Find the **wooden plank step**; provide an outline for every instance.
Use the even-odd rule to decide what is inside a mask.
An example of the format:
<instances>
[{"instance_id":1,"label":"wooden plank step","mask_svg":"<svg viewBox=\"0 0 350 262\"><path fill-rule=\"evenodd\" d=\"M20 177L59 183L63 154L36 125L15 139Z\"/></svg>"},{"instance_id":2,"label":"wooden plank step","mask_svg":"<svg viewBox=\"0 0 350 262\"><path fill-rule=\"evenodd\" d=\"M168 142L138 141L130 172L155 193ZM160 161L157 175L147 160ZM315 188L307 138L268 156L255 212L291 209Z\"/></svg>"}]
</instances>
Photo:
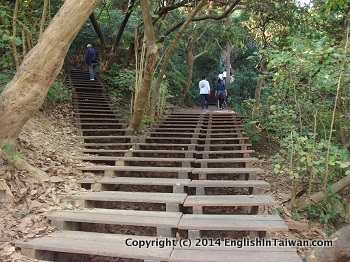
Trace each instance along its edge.
<instances>
[{"instance_id":1,"label":"wooden plank step","mask_svg":"<svg viewBox=\"0 0 350 262\"><path fill-rule=\"evenodd\" d=\"M97 93L75 92L73 94L75 97L75 99L87 98L93 100L108 100L107 96L103 93L95 94Z\"/></svg>"},{"instance_id":2,"label":"wooden plank step","mask_svg":"<svg viewBox=\"0 0 350 262\"><path fill-rule=\"evenodd\" d=\"M93 118L89 117L83 118L79 117L75 119L78 120L82 120L87 121L91 120L102 121L125 121L124 119L120 118L119 119L116 115L115 117L111 116L112 117L114 118Z\"/></svg>"},{"instance_id":3,"label":"wooden plank step","mask_svg":"<svg viewBox=\"0 0 350 262\"><path fill-rule=\"evenodd\" d=\"M83 126L89 125L92 126L125 126L125 123L121 123L117 122L118 123L102 122L103 123L99 122L100 123L89 122L85 123L87 122L80 122L82 123L78 123Z\"/></svg>"},{"instance_id":4,"label":"wooden plank step","mask_svg":"<svg viewBox=\"0 0 350 262\"><path fill-rule=\"evenodd\" d=\"M224 243L220 247L216 245L211 246L209 245L198 247L200 246L191 245L191 247L180 247L178 244L174 249L170 258L169 262L228 262L226 261L235 262L240 262L244 261L251 262L262 262L260 261L269 262L302 262L302 259L297 254L295 250L291 247L284 247L254 246L240 246L241 242L235 245L233 244ZM226 241L230 243L230 239Z\"/></svg>"},{"instance_id":5,"label":"wooden plank step","mask_svg":"<svg viewBox=\"0 0 350 262\"><path fill-rule=\"evenodd\" d=\"M104 112L107 113L105 112L115 113L113 112L117 110L113 109L103 110L97 109L79 109L79 112Z\"/></svg>"},{"instance_id":6,"label":"wooden plank step","mask_svg":"<svg viewBox=\"0 0 350 262\"><path fill-rule=\"evenodd\" d=\"M180 186L188 186L190 182L190 179L184 179L162 178L152 178L132 177L105 177L101 179L85 179L77 180L77 183L80 184L88 183L89 184L93 183L106 184L117 185L121 184L126 185L146 185L173 186L175 185Z\"/></svg>"},{"instance_id":7,"label":"wooden plank step","mask_svg":"<svg viewBox=\"0 0 350 262\"><path fill-rule=\"evenodd\" d=\"M277 203L272 196L268 195L206 195L200 196L188 196L184 202L184 206L189 207L217 206L275 206Z\"/></svg>"},{"instance_id":8,"label":"wooden plank step","mask_svg":"<svg viewBox=\"0 0 350 262\"><path fill-rule=\"evenodd\" d=\"M81 113L73 112L75 116L101 116L99 117L105 116L112 117L114 116L119 117L119 115L117 114L110 114L94 113Z\"/></svg>"},{"instance_id":9,"label":"wooden plank step","mask_svg":"<svg viewBox=\"0 0 350 262\"><path fill-rule=\"evenodd\" d=\"M74 105L74 107L76 110L89 109L93 109L110 110L116 110L116 108L106 105L101 105L91 104L87 105L83 104L85 105Z\"/></svg>"},{"instance_id":10,"label":"wooden plank step","mask_svg":"<svg viewBox=\"0 0 350 262\"><path fill-rule=\"evenodd\" d=\"M96 95L98 96L91 94L92 95L86 94L79 94L75 93L75 97L73 97L73 102L78 102L82 101L91 102L105 102L109 101L105 95Z\"/></svg>"},{"instance_id":11,"label":"wooden plank step","mask_svg":"<svg viewBox=\"0 0 350 262\"><path fill-rule=\"evenodd\" d=\"M254 150L222 150L220 151L197 151L196 154L198 155L209 154L207 155L216 154L232 154L243 153L241 154L253 153L256 151Z\"/></svg>"},{"instance_id":12,"label":"wooden plank step","mask_svg":"<svg viewBox=\"0 0 350 262\"><path fill-rule=\"evenodd\" d=\"M76 138L89 139L103 139L107 138L116 139L128 139L135 138L135 136L116 136L110 135L112 136L76 136ZM86 125L85 122L84 125Z\"/></svg>"},{"instance_id":13,"label":"wooden plank step","mask_svg":"<svg viewBox=\"0 0 350 262\"><path fill-rule=\"evenodd\" d=\"M224 123L226 124L218 125L217 124L205 125L203 127L203 131L208 130L217 130L221 129L219 130L226 129L234 129L239 127L243 127L243 125L242 124L234 123L230 124Z\"/></svg>"},{"instance_id":14,"label":"wooden plank step","mask_svg":"<svg viewBox=\"0 0 350 262\"><path fill-rule=\"evenodd\" d=\"M146 162L150 161L155 162L193 162L196 160L193 158L159 158L139 157L123 157L103 156L79 156L77 157L72 157L72 159L85 160L85 161L92 160L98 160L117 161L131 161Z\"/></svg>"},{"instance_id":15,"label":"wooden plank step","mask_svg":"<svg viewBox=\"0 0 350 262\"><path fill-rule=\"evenodd\" d=\"M75 101L74 100L73 105L82 106L88 106L92 105L97 106L106 106L113 107L114 105L108 101L98 101L94 102L92 101L84 100L82 101Z\"/></svg>"},{"instance_id":16,"label":"wooden plank step","mask_svg":"<svg viewBox=\"0 0 350 262\"><path fill-rule=\"evenodd\" d=\"M197 151L183 150L138 150L131 148L129 149L118 149L114 150L110 149L89 149L79 150L80 152L87 153L112 153L128 153L145 154L149 155L160 154L181 154L185 156L188 152L189 153L195 154L196 152Z\"/></svg>"},{"instance_id":17,"label":"wooden plank step","mask_svg":"<svg viewBox=\"0 0 350 262\"><path fill-rule=\"evenodd\" d=\"M193 174L242 174L253 173L260 174L265 172L263 169L259 168L193 168L192 173Z\"/></svg>"},{"instance_id":18,"label":"wooden plank step","mask_svg":"<svg viewBox=\"0 0 350 262\"><path fill-rule=\"evenodd\" d=\"M202 150L207 147L212 148L217 147L221 147L222 150L225 150L222 148L227 147L225 148L230 147L249 147L253 145L249 143L241 143L239 144L197 144L199 152L201 150ZM225 140L224 138L223 140Z\"/></svg>"},{"instance_id":19,"label":"wooden plank step","mask_svg":"<svg viewBox=\"0 0 350 262\"><path fill-rule=\"evenodd\" d=\"M147 172L165 172L163 173L170 172L190 172L194 168L190 167L163 167L135 166L111 166L95 165L93 166L77 167L78 170L102 171L126 171Z\"/></svg>"},{"instance_id":20,"label":"wooden plank step","mask_svg":"<svg viewBox=\"0 0 350 262\"><path fill-rule=\"evenodd\" d=\"M61 252L74 254L95 255L109 257L116 257L138 259L146 260L165 261L169 259L173 246L165 246L164 248L160 248L154 245L150 245L146 250L137 246L132 246L126 245L126 240L131 239L137 241L152 241L161 240L161 237L153 237L130 235L123 235L100 233L69 231L60 231L41 238L37 238L30 241L20 241L16 243L16 246L22 248L22 252L26 253L35 259L45 259L45 253L39 251L44 251ZM175 240L170 238L166 238L171 241ZM52 261L50 257L47 259Z\"/></svg>"},{"instance_id":21,"label":"wooden plank step","mask_svg":"<svg viewBox=\"0 0 350 262\"><path fill-rule=\"evenodd\" d=\"M128 145L132 147L132 146L136 145L136 142L126 143L111 143L107 142L109 143L82 143L81 145L85 147L90 147L101 146L105 146L107 147L112 146L110 147L117 146L128 146ZM108 129L104 129L107 131L108 131Z\"/></svg>"},{"instance_id":22,"label":"wooden plank step","mask_svg":"<svg viewBox=\"0 0 350 262\"><path fill-rule=\"evenodd\" d=\"M114 201L123 202L127 202L150 203L183 204L187 195L188 194L182 193L163 193L143 192L139 192L111 191L104 191L102 192L88 192L80 193L75 195L67 196L67 200L68 199L78 200L116 202Z\"/></svg>"},{"instance_id":23,"label":"wooden plank step","mask_svg":"<svg viewBox=\"0 0 350 262\"><path fill-rule=\"evenodd\" d=\"M221 230L244 231L288 231L288 228L284 221L277 215L236 215L222 214L218 215L208 214L184 214L182 217L178 226L178 229L193 230Z\"/></svg>"},{"instance_id":24,"label":"wooden plank step","mask_svg":"<svg viewBox=\"0 0 350 262\"><path fill-rule=\"evenodd\" d=\"M260 160L257 158L251 157L253 158L226 158L208 159L197 159L196 158L195 163L240 163L253 162L257 162Z\"/></svg>"},{"instance_id":25,"label":"wooden plank step","mask_svg":"<svg viewBox=\"0 0 350 262\"><path fill-rule=\"evenodd\" d=\"M179 135L178 133L174 132L148 132L144 135L147 137L152 137L156 136L157 137L161 135L168 136L173 136L178 137ZM183 133L180 135L188 137L187 136L193 137L191 136L195 135L199 135L198 136L202 134L198 132L193 132L189 133Z\"/></svg>"},{"instance_id":26,"label":"wooden plank step","mask_svg":"<svg viewBox=\"0 0 350 262\"><path fill-rule=\"evenodd\" d=\"M121 129L123 128L117 129L113 129L107 128L105 129L81 129L82 132L103 132L107 131L114 132L125 132L129 130L127 129Z\"/></svg>"},{"instance_id":27,"label":"wooden plank step","mask_svg":"<svg viewBox=\"0 0 350 262\"><path fill-rule=\"evenodd\" d=\"M62 211L58 211L51 213L46 216L49 220L61 221L78 222L85 223L104 224L125 225L164 228L175 228L177 227L182 216L182 212L172 212L150 211L128 210L98 209L68 210Z\"/></svg>"},{"instance_id":28,"label":"wooden plank step","mask_svg":"<svg viewBox=\"0 0 350 262\"><path fill-rule=\"evenodd\" d=\"M249 137L234 137L218 138L214 138L211 137L207 138L198 138L198 141L230 141L245 140L249 140Z\"/></svg>"},{"instance_id":29,"label":"wooden plank step","mask_svg":"<svg viewBox=\"0 0 350 262\"><path fill-rule=\"evenodd\" d=\"M239 187L256 187L267 188L271 186L268 182L260 180L250 180L246 181L242 180L191 180L188 185L188 187Z\"/></svg>"}]
</instances>

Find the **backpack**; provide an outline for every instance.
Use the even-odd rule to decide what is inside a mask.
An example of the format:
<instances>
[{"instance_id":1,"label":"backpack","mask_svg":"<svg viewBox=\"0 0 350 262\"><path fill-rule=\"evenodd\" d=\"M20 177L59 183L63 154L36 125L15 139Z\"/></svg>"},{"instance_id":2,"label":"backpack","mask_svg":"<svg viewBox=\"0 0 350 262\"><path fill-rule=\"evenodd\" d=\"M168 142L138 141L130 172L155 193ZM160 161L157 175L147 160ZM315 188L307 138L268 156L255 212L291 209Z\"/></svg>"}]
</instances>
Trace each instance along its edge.
<instances>
[{"instance_id":1,"label":"backpack","mask_svg":"<svg viewBox=\"0 0 350 262\"><path fill-rule=\"evenodd\" d=\"M96 52L92 53L90 52L91 57L92 59L92 63L98 63L98 56Z\"/></svg>"}]
</instances>

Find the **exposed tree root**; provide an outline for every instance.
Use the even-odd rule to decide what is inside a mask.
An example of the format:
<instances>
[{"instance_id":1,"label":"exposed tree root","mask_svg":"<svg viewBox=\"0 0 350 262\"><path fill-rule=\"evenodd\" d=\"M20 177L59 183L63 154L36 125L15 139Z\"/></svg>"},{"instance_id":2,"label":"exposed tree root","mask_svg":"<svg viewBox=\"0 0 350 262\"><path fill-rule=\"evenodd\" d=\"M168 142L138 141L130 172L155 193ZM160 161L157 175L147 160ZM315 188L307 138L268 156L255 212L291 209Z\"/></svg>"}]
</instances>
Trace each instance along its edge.
<instances>
[{"instance_id":1,"label":"exposed tree root","mask_svg":"<svg viewBox=\"0 0 350 262\"><path fill-rule=\"evenodd\" d=\"M324 191L320 191L312 195L305 201L299 204L298 209L302 209L306 208L309 204L313 202L317 202L322 201L320 200L326 196L326 195ZM345 177L341 179L335 183L331 186L331 191L335 193L336 193L344 189L350 185L350 176L345 176Z\"/></svg>"},{"instance_id":2,"label":"exposed tree root","mask_svg":"<svg viewBox=\"0 0 350 262\"><path fill-rule=\"evenodd\" d=\"M15 167L21 170L27 171L29 174L31 176L35 178L41 182L46 181L47 181L50 179L49 175L45 172L36 167L33 166L23 159L19 157L13 164Z\"/></svg>"}]
</instances>

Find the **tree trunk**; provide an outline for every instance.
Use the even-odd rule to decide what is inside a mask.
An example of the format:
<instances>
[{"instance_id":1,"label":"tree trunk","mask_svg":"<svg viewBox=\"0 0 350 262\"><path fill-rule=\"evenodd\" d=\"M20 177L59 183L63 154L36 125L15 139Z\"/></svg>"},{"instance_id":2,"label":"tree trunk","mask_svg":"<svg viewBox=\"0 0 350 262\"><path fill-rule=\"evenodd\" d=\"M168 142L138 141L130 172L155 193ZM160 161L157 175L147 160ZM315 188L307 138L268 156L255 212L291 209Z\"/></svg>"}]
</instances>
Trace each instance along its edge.
<instances>
[{"instance_id":1,"label":"tree trunk","mask_svg":"<svg viewBox=\"0 0 350 262\"><path fill-rule=\"evenodd\" d=\"M231 60L230 62L231 55L233 48L232 44L227 46L226 57L226 72L225 85L227 88L230 84L230 80L231 64Z\"/></svg>"},{"instance_id":2,"label":"tree trunk","mask_svg":"<svg viewBox=\"0 0 350 262\"><path fill-rule=\"evenodd\" d=\"M42 17L40 27L39 35L39 39L41 37L44 31L45 27L45 23L47 15L48 6L49 4L49 0L44 0L44 3Z\"/></svg>"},{"instance_id":3,"label":"tree trunk","mask_svg":"<svg viewBox=\"0 0 350 262\"><path fill-rule=\"evenodd\" d=\"M15 45L15 41L17 30L17 18L19 6L19 0L16 0L13 14L12 25L12 36L11 41L10 39L11 44L13 59L15 66L15 67L17 71L19 67L21 62L19 56L16 44Z\"/></svg>"},{"instance_id":4,"label":"tree trunk","mask_svg":"<svg viewBox=\"0 0 350 262\"><path fill-rule=\"evenodd\" d=\"M188 94L192 78L193 72L193 66L195 59L192 50L193 50L194 42L195 41L193 36L190 36L185 50L185 54L187 71L186 79L183 92L182 101L182 105L184 105L186 99Z\"/></svg>"},{"instance_id":5,"label":"tree trunk","mask_svg":"<svg viewBox=\"0 0 350 262\"><path fill-rule=\"evenodd\" d=\"M350 176L345 176L345 177L341 179L335 183L331 186L331 191L335 193L336 193L350 186ZM305 201L304 201L298 205L298 209L299 208L303 209L307 207L310 203L322 201L320 200L326 196L326 194L322 191L321 191L312 195Z\"/></svg>"},{"instance_id":6,"label":"tree trunk","mask_svg":"<svg viewBox=\"0 0 350 262\"><path fill-rule=\"evenodd\" d=\"M185 50L185 57L186 61L187 73L185 84L183 92L182 103L183 106L184 104L186 99L190 88L191 80L192 82L193 69L194 61L199 57L206 53L207 53L207 45L205 46L205 50L195 56L193 54L193 49L195 41L195 38L192 36L190 36L188 40L188 43Z\"/></svg>"},{"instance_id":7,"label":"tree trunk","mask_svg":"<svg viewBox=\"0 0 350 262\"><path fill-rule=\"evenodd\" d=\"M142 14L144 19L145 30L146 46L147 44L146 59L144 69L144 73L143 77L142 86L139 92L135 98L135 102L134 111L131 117L129 129L131 129L135 132L138 132L143 118L145 105L148 100L151 88L152 80L155 66L159 49L156 43L156 39L154 29L152 24L152 20L150 11L147 0L141 0L140 2L142 10Z\"/></svg>"},{"instance_id":8,"label":"tree trunk","mask_svg":"<svg viewBox=\"0 0 350 262\"><path fill-rule=\"evenodd\" d=\"M61 70L65 56L71 43L92 11L101 0L66 0L62 7L55 16L34 48L27 54L12 81L7 84L0 97L0 146L7 144L16 147L16 140L21 130L26 123L40 108L45 99L48 90L51 85Z\"/></svg>"},{"instance_id":9,"label":"tree trunk","mask_svg":"<svg viewBox=\"0 0 350 262\"><path fill-rule=\"evenodd\" d=\"M135 0L133 0L129 3L127 12L118 30L118 32L115 41L114 48L114 52L116 55L116 51L121 39L126 26L129 19L133 11L133 8L135 4Z\"/></svg>"},{"instance_id":10,"label":"tree trunk","mask_svg":"<svg viewBox=\"0 0 350 262\"><path fill-rule=\"evenodd\" d=\"M257 117L259 114L259 109L261 101L260 100L261 94L261 90L263 86L265 80L265 76L263 74L267 69L267 63L265 59L263 58L260 63L259 76L259 78L255 89L254 100L254 104L252 114L253 117Z\"/></svg>"},{"instance_id":11,"label":"tree trunk","mask_svg":"<svg viewBox=\"0 0 350 262\"><path fill-rule=\"evenodd\" d=\"M106 48L106 42L103 34L97 21L95 16L93 12L92 12L89 18L90 18L90 20L96 33L96 34L98 37L100 41L102 49L105 50Z\"/></svg>"},{"instance_id":12,"label":"tree trunk","mask_svg":"<svg viewBox=\"0 0 350 262\"><path fill-rule=\"evenodd\" d=\"M155 116L157 99L159 91L160 86L168 64L175 48L183 33L195 16L202 8L208 1L209 0L201 0L198 4L192 11L187 18L185 22L184 22L175 36L166 53L160 70L151 96L150 118L154 121Z\"/></svg>"}]
</instances>

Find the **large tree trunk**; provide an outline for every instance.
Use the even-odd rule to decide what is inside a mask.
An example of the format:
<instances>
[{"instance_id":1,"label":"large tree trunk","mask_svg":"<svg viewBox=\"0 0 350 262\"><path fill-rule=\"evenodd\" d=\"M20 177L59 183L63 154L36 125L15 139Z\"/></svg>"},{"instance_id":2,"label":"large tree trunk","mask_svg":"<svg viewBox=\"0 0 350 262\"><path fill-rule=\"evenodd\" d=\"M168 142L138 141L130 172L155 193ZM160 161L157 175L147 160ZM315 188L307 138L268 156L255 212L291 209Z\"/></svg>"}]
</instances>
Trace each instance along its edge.
<instances>
[{"instance_id":1,"label":"large tree trunk","mask_svg":"<svg viewBox=\"0 0 350 262\"><path fill-rule=\"evenodd\" d=\"M255 90L254 100L254 104L252 114L253 117L257 117L259 114L259 109L261 101L260 100L261 94L261 90L263 86L265 80L265 76L263 74L267 69L267 63L265 59L263 58L260 63L259 76L259 77Z\"/></svg>"},{"instance_id":2,"label":"large tree trunk","mask_svg":"<svg viewBox=\"0 0 350 262\"><path fill-rule=\"evenodd\" d=\"M231 63L230 58L231 60L231 55L233 48L232 44L227 46L226 57L226 64L225 68L226 72L225 84L227 88L230 84L230 77L231 67Z\"/></svg>"},{"instance_id":3,"label":"large tree trunk","mask_svg":"<svg viewBox=\"0 0 350 262\"><path fill-rule=\"evenodd\" d=\"M129 129L131 129L135 132L139 131L143 116L146 103L148 100L151 88L152 80L155 66L159 49L156 43L156 39L154 29L152 23L151 15L147 0L140 0L141 5L145 28L145 35L147 47L146 56L142 86L140 90L135 98L135 104L133 113L131 117Z\"/></svg>"},{"instance_id":4,"label":"large tree trunk","mask_svg":"<svg viewBox=\"0 0 350 262\"><path fill-rule=\"evenodd\" d=\"M151 119L154 119L156 110L157 99L161 83L166 70L168 64L177 44L185 30L196 15L208 1L209 0L201 0L198 4L192 11L187 18L185 22L184 22L175 36L166 53L160 70L157 79L151 96L151 100L150 115Z\"/></svg>"},{"instance_id":5,"label":"large tree trunk","mask_svg":"<svg viewBox=\"0 0 350 262\"><path fill-rule=\"evenodd\" d=\"M34 48L27 54L12 81L7 84L0 97L0 146L7 144L15 147L17 138L21 130L26 123L40 108L45 98L49 88L61 70L65 56L71 43L92 11L101 0L66 0L64 4L53 19Z\"/></svg>"},{"instance_id":6,"label":"large tree trunk","mask_svg":"<svg viewBox=\"0 0 350 262\"><path fill-rule=\"evenodd\" d=\"M195 56L193 54L193 49L195 42L195 38L192 36L190 36L185 50L185 55L187 71L186 79L184 88L183 92L182 103L183 106L187 97L192 79L193 71L193 65L196 59L206 53L207 53L207 46L206 46L204 51L200 53Z\"/></svg>"},{"instance_id":7,"label":"large tree trunk","mask_svg":"<svg viewBox=\"0 0 350 262\"><path fill-rule=\"evenodd\" d=\"M90 20L96 33L96 34L98 37L100 41L102 49L105 50L106 48L106 42L103 34L101 30L97 20L93 12L92 12L89 18L90 18Z\"/></svg>"},{"instance_id":8,"label":"large tree trunk","mask_svg":"<svg viewBox=\"0 0 350 262\"><path fill-rule=\"evenodd\" d=\"M192 78L193 72L193 66L195 59L195 58L192 51L193 49L194 43L195 41L193 36L190 36L188 40L188 41L187 45L185 49L185 53L187 72L186 79L184 88L183 93L182 101L182 105L184 105L186 99L188 94Z\"/></svg>"},{"instance_id":9,"label":"large tree trunk","mask_svg":"<svg viewBox=\"0 0 350 262\"><path fill-rule=\"evenodd\" d=\"M300 203L297 207L301 209L303 209L307 208L309 204L318 202L322 200L326 195L327 194L323 191L321 191L316 193L315 193L312 195L307 199ZM333 193L337 193L350 186L350 176L346 176L341 179L333 184L332 184L330 188Z\"/></svg>"},{"instance_id":10,"label":"large tree trunk","mask_svg":"<svg viewBox=\"0 0 350 262\"><path fill-rule=\"evenodd\" d=\"M131 0L128 6L128 9L126 14L118 30L118 32L115 41L113 51L116 55L117 48L120 42L124 31L131 15L134 9L135 1L136 0Z\"/></svg>"}]
</instances>

